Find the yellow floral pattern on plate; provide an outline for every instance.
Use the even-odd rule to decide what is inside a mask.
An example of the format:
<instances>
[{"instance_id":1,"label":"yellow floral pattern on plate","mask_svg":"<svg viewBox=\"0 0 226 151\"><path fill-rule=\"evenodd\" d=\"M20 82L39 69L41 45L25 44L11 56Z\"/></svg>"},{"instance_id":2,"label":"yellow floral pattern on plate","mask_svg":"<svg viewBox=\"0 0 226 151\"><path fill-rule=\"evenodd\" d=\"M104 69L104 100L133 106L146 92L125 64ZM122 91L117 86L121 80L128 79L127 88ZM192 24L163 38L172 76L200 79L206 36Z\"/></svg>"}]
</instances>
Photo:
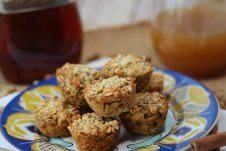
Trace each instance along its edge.
<instances>
[{"instance_id":1,"label":"yellow floral pattern on plate","mask_svg":"<svg viewBox=\"0 0 226 151\"><path fill-rule=\"evenodd\" d=\"M7 122L4 126L6 129L9 135L10 135L16 138L23 140L42 140L46 138L44 137L39 135L39 134L32 132L27 129L28 126L30 126L34 125L34 119L32 114L23 112L19 112L11 115L7 118Z\"/></svg>"},{"instance_id":2,"label":"yellow floral pattern on plate","mask_svg":"<svg viewBox=\"0 0 226 151\"><path fill-rule=\"evenodd\" d=\"M58 145L55 145L47 142L41 141L39 142L37 142L31 145L31 147L32 151L42 151L47 149L48 147L48 150L53 151L71 151L69 149L63 148Z\"/></svg>"},{"instance_id":3,"label":"yellow floral pattern on plate","mask_svg":"<svg viewBox=\"0 0 226 151\"><path fill-rule=\"evenodd\" d=\"M179 119L190 116L196 115L206 110L210 104L209 95L202 87L194 85L188 85L190 86L185 86L175 89L170 95L170 105L175 114L175 118L178 119Z\"/></svg>"},{"instance_id":4,"label":"yellow floral pattern on plate","mask_svg":"<svg viewBox=\"0 0 226 151\"><path fill-rule=\"evenodd\" d=\"M164 76L164 88L163 89L164 93L170 92L174 87L175 87L176 83L175 79L171 76L167 74L163 74Z\"/></svg>"},{"instance_id":5,"label":"yellow floral pattern on plate","mask_svg":"<svg viewBox=\"0 0 226 151\"><path fill-rule=\"evenodd\" d=\"M191 117L193 118L184 119L180 124L173 128L173 129L169 136L168 136L159 142L158 144L174 144L183 142L192 138L196 135L204 131L205 127L206 127L207 121L205 118L201 117Z\"/></svg>"},{"instance_id":6,"label":"yellow floral pattern on plate","mask_svg":"<svg viewBox=\"0 0 226 151\"><path fill-rule=\"evenodd\" d=\"M47 85L45 86L41 86L37 88L27 91L22 95L20 99L19 104L23 109L33 112L36 107L40 104L40 102L47 98L51 98L55 96L61 97L60 96L60 91L58 87L56 86L51 85Z\"/></svg>"}]
</instances>

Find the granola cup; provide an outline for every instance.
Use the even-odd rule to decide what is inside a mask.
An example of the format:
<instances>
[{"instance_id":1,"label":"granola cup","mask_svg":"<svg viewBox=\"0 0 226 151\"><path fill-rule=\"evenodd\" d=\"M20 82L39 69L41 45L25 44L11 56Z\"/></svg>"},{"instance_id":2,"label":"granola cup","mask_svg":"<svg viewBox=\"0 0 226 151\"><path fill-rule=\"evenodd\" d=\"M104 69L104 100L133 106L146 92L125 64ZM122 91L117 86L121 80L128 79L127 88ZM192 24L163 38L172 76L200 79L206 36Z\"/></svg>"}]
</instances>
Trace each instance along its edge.
<instances>
[{"instance_id":1,"label":"granola cup","mask_svg":"<svg viewBox=\"0 0 226 151\"><path fill-rule=\"evenodd\" d=\"M100 79L100 72L94 69L88 67L84 65L66 63L64 66L58 69L57 68L56 74L58 85L62 93L62 94L66 100L67 103L78 106L87 106L87 104L84 98L83 91L82 93L83 90L86 86L87 85L94 83L95 81Z\"/></svg>"},{"instance_id":2,"label":"granola cup","mask_svg":"<svg viewBox=\"0 0 226 151\"><path fill-rule=\"evenodd\" d=\"M88 106L76 106L66 103L68 102L62 101L61 106L62 104L63 110L63 111L66 115L66 119L68 123L71 123L75 120L79 118L84 114L93 112L93 110Z\"/></svg>"},{"instance_id":3,"label":"granola cup","mask_svg":"<svg viewBox=\"0 0 226 151\"><path fill-rule=\"evenodd\" d=\"M135 79L130 77L128 78L123 78L115 76L111 78L105 79L102 81L89 86L84 89L84 92L85 98L87 102L94 111L99 115L105 117L112 117L117 116L124 112L128 111L130 107L133 103L133 99L132 99L135 94L136 87L135 83Z\"/></svg>"},{"instance_id":4,"label":"granola cup","mask_svg":"<svg viewBox=\"0 0 226 151\"><path fill-rule=\"evenodd\" d=\"M129 112L123 113L120 115L120 119L121 119L125 127L129 133L133 133L145 135L154 135L162 131L164 127L166 117L168 109L168 106L165 97L161 94L157 92L152 92L154 93L145 92L147 93L139 93L135 96L134 101L135 99L136 104L135 106L131 108Z\"/></svg>"},{"instance_id":5,"label":"granola cup","mask_svg":"<svg viewBox=\"0 0 226 151\"><path fill-rule=\"evenodd\" d=\"M150 76L150 80L148 85L145 90L144 88L142 91L143 92L161 92L159 93L163 92L164 81L164 77L162 73L160 72L158 72L154 71Z\"/></svg>"},{"instance_id":6,"label":"granola cup","mask_svg":"<svg viewBox=\"0 0 226 151\"><path fill-rule=\"evenodd\" d=\"M150 62L146 61L146 59L141 57L137 57L132 55L119 55L116 57L111 59L102 69L103 78L104 77L106 78L114 76L125 77L132 77L136 79L136 91L139 92L140 92L147 87L150 80L150 75L154 69Z\"/></svg>"},{"instance_id":7,"label":"granola cup","mask_svg":"<svg viewBox=\"0 0 226 151\"><path fill-rule=\"evenodd\" d=\"M70 135L70 133L67 128L68 124L67 118L67 114L64 112L63 107L61 104L61 100L58 99L60 98L54 97L56 98L46 100L41 103L37 109L35 109L34 114L34 116L35 122L38 128L44 136L45 135L51 137L65 137Z\"/></svg>"},{"instance_id":8,"label":"granola cup","mask_svg":"<svg viewBox=\"0 0 226 151\"><path fill-rule=\"evenodd\" d=\"M119 134L120 123L116 120L105 120L101 118L101 117L94 113L88 113L83 115L80 119L74 121L68 128L69 129L78 149L81 151L110 151L113 147L117 145Z\"/></svg>"}]
</instances>

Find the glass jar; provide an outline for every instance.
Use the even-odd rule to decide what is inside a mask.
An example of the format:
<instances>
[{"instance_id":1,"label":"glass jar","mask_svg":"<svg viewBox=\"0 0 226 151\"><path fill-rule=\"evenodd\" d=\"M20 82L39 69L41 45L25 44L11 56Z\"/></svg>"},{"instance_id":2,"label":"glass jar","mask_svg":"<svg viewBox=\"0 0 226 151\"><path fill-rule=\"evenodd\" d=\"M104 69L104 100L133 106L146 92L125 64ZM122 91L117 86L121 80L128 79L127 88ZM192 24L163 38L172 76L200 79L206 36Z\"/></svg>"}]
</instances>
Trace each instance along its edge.
<instances>
[{"instance_id":1,"label":"glass jar","mask_svg":"<svg viewBox=\"0 0 226 151\"><path fill-rule=\"evenodd\" d=\"M75 2L72 0L2 0L1 3L0 13L1 17L0 24L0 67L5 78L10 82L19 84L30 83L36 79L40 79L48 73L55 73L56 68L60 67L66 62L75 63L79 63L81 55L82 43L82 31L79 14Z\"/></svg>"},{"instance_id":2,"label":"glass jar","mask_svg":"<svg viewBox=\"0 0 226 151\"><path fill-rule=\"evenodd\" d=\"M196 77L202 77L212 75L214 75L226 68L226 4L225 0L190 0L192 1L184 0L155 0L153 4L151 23L151 33L152 41L154 48L162 62L166 64L170 68L177 71Z\"/></svg>"}]
</instances>

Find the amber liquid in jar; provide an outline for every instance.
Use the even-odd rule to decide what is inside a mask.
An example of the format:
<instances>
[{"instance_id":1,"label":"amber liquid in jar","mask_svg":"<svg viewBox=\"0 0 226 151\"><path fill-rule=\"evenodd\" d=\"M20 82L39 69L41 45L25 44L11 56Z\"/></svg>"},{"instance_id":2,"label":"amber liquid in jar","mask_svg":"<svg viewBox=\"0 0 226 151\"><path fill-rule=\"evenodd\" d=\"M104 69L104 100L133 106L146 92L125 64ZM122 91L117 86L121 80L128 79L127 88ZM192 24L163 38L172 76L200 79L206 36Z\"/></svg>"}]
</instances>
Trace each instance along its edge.
<instances>
[{"instance_id":1,"label":"amber liquid in jar","mask_svg":"<svg viewBox=\"0 0 226 151\"><path fill-rule=\"evenodd\" d=\"M24 12L5 14L1 14L2 18L0 22L0 67L5 77L9 82L21 84L22 83L31 83L34 79L38 79L42 78L45 74L50 73L55 73L56 68L62 66L65 62L76 63L80 61L82 42L82 33L80 21L78 12L74 3L70 3L64 5L46 9Z\"/></svg>"},{"instance_id":2,"label":"amber liquid in jar","mask_svg":"<svg viewBox=\"0 0 226 151\"><path fill-rule=\"evenodd\" d=\"M160 58L166 65L172 69L188 74L192 76L199 77L210 75L214 75L226 67L226 13L214 10L210 10L203 8L194 8L194 9L167 11L160 14L156 17L153 25L151 28L151 32L153 44L155 50Z\"/></svg>"}]
</instances>

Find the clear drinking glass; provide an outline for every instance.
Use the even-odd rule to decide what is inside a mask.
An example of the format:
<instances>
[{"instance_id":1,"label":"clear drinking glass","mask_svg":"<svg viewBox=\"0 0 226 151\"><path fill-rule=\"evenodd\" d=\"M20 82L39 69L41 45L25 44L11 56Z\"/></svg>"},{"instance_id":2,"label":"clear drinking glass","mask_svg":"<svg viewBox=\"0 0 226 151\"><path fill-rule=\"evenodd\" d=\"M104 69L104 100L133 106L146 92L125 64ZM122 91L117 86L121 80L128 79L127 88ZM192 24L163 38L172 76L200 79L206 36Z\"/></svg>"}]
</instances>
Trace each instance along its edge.
<instances>
[{"instance_id":1,"label":"clear drinking glass","mask_svg":"<svg viewBox=\"0 0 226 151\"><path fill-rule=\"evenodd\" d=\"M153 6L151 18L151 33L152 41L154 48L162 62L166 64L170 68L174 70L179 71L192 76L199 77L218 74L217 73L223 70L226 66L226 0L159 0L153 0Z\"/></svg>"},{"instance_id":2,"label":"clear drinking glass","mask_svg":"<svg viewBox=\"0 0 226 151\"><path fill-rule=\"evenodd\" d=\"M82 30L79 15L74 0L0 0L0 14L1 18L0 23L0 67L5 77L9 82L16 83L30 83L35 79L39 79L48 73L54 73L57 67L62 66L65 62L78 63L80 60L82 44Z\"/></svg>"}]
</instances>

